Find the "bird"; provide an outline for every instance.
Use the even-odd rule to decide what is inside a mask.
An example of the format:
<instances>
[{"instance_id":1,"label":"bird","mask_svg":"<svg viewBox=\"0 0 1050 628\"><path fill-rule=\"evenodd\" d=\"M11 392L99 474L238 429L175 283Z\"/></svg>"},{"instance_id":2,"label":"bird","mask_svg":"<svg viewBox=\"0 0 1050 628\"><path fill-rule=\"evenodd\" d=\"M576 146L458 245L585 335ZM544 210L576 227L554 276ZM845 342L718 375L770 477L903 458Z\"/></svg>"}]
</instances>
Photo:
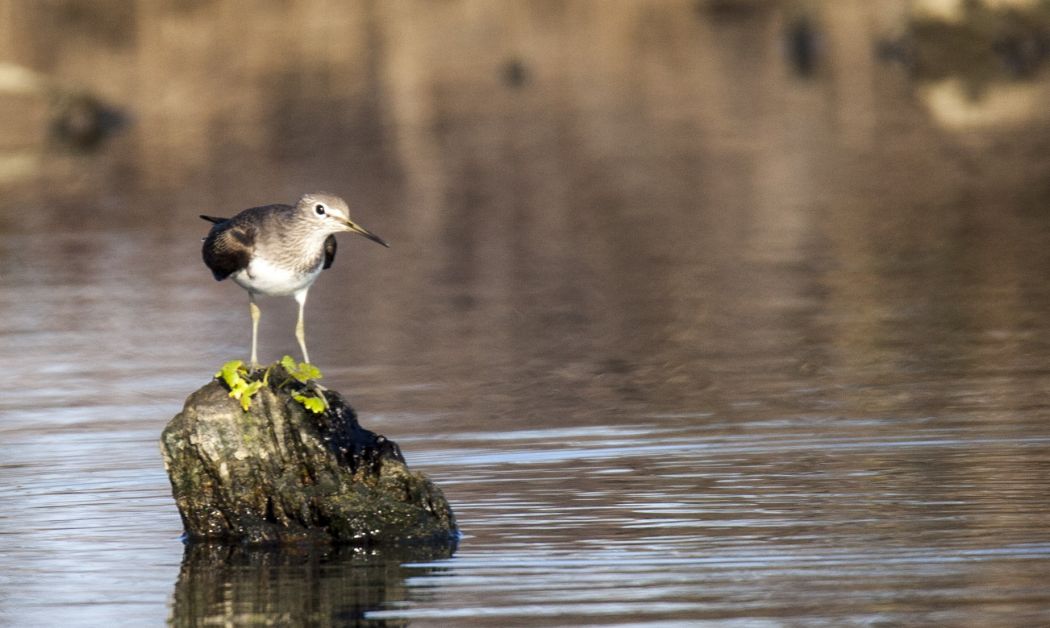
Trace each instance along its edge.
<instances>
[{"instance_id":1,"label":"bird","mask_svg":"<svg viewBox=\"0 0 1050 628\"><path fill-rule=\"evenodd\" d=\"M274 204L246 209L229 218L200 215L202 219L212 223L212 227L203 240L202 259L218 282L228 278L248 292L250 316L252 321L251 367L258 367L257 342L260 311L256 301L258 295L275 296L292 296L299 305L295 334L305 363L311 363L305 342L304 309L308 291L322 271L332 266L337 248L335 234L343 232L357 233L385 247L390 247L386 241L356 223L350 218L348 204L340 197L324 192L304 194L295 205Z\"/></svg>"}]
</instances>

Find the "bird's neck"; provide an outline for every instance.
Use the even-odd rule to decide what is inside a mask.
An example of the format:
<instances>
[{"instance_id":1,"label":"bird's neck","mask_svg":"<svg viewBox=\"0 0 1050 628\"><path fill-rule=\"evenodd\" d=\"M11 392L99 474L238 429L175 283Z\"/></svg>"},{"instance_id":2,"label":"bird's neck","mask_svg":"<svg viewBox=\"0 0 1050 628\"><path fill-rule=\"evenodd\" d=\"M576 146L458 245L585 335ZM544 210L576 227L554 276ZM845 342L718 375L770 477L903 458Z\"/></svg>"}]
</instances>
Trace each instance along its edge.
<instances>
[{"instance_id":1,"label":"bird's neck","mask_svg":"<svg viewBox=\"0 0 1050 628\"><path fill-rule=\"evenodd\" d=\"M322 231L306 230L297 232L293 231L284 233L279 244L261 253L282 266L294 268L303 272L311 271L323 263L324 253L324 244L329 234Z\"/></svg>"}]
</instances>

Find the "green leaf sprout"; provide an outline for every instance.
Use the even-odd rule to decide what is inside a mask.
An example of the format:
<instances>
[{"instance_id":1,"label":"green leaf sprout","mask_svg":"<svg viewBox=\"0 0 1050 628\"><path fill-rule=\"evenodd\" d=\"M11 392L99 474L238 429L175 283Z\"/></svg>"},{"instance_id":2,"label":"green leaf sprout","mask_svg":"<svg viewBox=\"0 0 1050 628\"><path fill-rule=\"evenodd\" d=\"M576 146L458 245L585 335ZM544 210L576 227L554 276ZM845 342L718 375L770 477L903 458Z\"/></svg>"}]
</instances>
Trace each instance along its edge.
<instances>
[{"instance_id":1,"label":"green leaf sprout","mask_svg":"<svg viewBox=\"0 0 1050 628\"><path fill-rule=\"evenodd\" d=\"M279 362L291 378L302 384L308 384L312 380L322 379L323 375L319 369L311 364L304 362L297 363L291 356L286 355ZM294 391L291 396L308 410L316 414L323 413L328 407L327 402L322 393L312 394L302 391Z\"/></svg>"},{"instance_id":2,"label":"green leaf sprout","mask_svg":"<svg viewBox=\"0 0 1050 628\"><path fill-rule=\"evenodd\" d=\"M323 377L318 368L306 362L297 363L292 357L286 355L281 359L280 364L290 377L277 387L288 390L288 386L294 381L306 385L309 389L289 391L294 399L311 412L318 414L323 413L328 407L327 401L317 385L310 382ZM246 413L250 409L252 397L262 388L269 385L269 376L272 366L266 369L261 380L252 381L250 369L240 360L233 360L225 363L215 376L226 384L229 389L229 397L237 399Z\"/></svg>"},{"instance_id":3,"label":"green leaf sprout","mask_svg":"<svg viewBox=\"0 0 1050 628\"><path fill-rule=\"evenodd\" d=\"M292 393L293 398L304 406L308 410L316 414L322 413L328 408L324 397L308 395L301 393Z\"/></svg>"},{"instance_id":4,"label":"green leaf sprout","mask_svg":"<svg viewBox=\"0 0 1050 628\"><path fill-rule=\"evenodd\" d=\"M245 412L249 409L252 396L257 393L259 389L266 384L266 377L261 381L251 381L246 378L251 375L240 359L226 362L215 377L224 381L230 390L229 397L237 399Z\"/></svg>"},{"instance_id":5,"label":"green leaf sprout","mask_svg":"<svg viewBox=\"0 0 1050 628\"><path fill-rule=\"evenodd\" d=\"M304 362L298 363L290 356L286 355L281 359L280 364L288 373L293 378L301 383L306 383L310 380L321 379L323 376L318 368L311 364Z\"/></svg>"}]
</instances>

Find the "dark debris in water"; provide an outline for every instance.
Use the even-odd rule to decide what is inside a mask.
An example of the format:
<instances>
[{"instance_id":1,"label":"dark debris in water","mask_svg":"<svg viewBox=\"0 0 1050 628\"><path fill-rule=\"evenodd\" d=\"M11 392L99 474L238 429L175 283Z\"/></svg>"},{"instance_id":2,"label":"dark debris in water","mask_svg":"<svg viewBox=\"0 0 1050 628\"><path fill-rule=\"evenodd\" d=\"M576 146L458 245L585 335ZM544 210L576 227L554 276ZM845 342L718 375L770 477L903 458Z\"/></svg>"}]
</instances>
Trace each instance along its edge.
<instances>
[{"instance_id":1,"label":"dark debris in water","mask_svg":"<svg viewBox=\"0 0 1050 628\"><path fill-rule=\"evenodd\" d=\"M127 125L128 117L126 113L100 100L93 95L81 92L62 93L55 97L52 108L51 136L64 145L77 151L89 151L99 148L103 142Z\"/></svg>"},{"instance_id":2,"label":"dark debris in water","mask_svg":"<svg viewBox=\"0 0 1050 628\"><path fill-rule=\"evenodd\" d=\"M981 2L966 3L961 19L953 21L926 16L917 17L911 21L905 34L898 38L883 40L876 45L876 53L880 58L904 64L917 78L932 79L956 76L978 83L999 79L1029 79L1044 67L1050 55L1050 5L1038 4L1026 9L1015 7L990 7Z\"/></svg>"}]
</instances>

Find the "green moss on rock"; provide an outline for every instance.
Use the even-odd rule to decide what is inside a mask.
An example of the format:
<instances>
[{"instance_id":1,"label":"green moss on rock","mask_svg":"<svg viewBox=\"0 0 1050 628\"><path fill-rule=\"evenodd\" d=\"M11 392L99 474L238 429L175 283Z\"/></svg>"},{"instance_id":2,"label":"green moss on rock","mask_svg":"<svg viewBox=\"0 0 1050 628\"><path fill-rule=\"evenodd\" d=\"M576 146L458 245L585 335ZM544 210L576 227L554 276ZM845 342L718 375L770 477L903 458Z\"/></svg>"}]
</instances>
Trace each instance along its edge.
<instances>
[{"instance_id":1,"label":"green moss on rock","mask_svg":"<svg viewBox=\"0 0 1050 628\"><path fill-rule=\"evenodd\" d=\"M408 470L397 444L359 426L353 410L337 392L323 391L329 410L315 415L292 398L297 389L273 385L279 364L271 368L270 384L256 393L247 412L220 381L215 379L189 396L182 411L169 422L161 436L161 448L176 502L189 540L223 540L252 544L320 542L384 545L415 543L450 543L457 533L453 512L439 489L425 475Z\"/></svg>"}]
</instances>

